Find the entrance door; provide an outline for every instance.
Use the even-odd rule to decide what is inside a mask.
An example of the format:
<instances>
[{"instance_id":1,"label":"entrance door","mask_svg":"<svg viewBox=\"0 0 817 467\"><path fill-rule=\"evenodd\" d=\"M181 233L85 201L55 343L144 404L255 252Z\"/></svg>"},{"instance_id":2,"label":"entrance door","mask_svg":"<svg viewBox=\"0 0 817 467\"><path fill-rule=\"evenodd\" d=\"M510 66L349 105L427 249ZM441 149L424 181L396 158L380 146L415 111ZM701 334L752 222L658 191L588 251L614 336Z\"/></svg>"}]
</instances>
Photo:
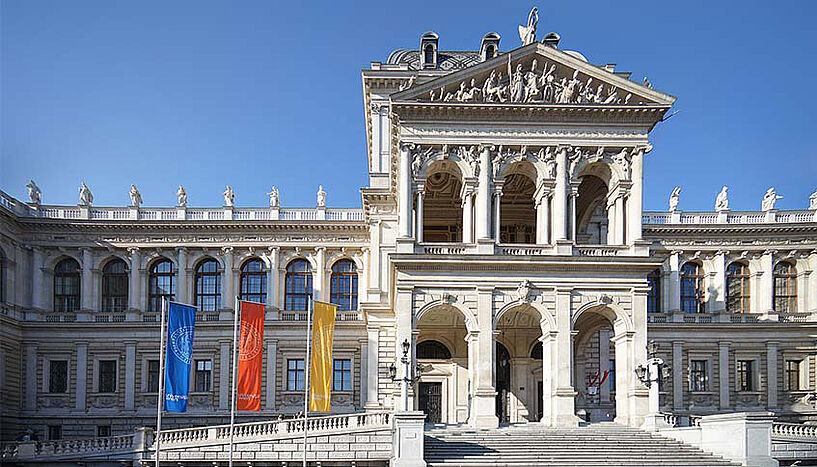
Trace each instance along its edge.
<instances>
[{"instance_id":1,"label":"entrance door","mask_svg":"<svg viewBox=\"0 0 817 467\"><path fill-rule=\"evenodd\" d=\"M442 382L419 382L419 409L426 414L426 423L442 423Z\"/></svg>"},{"instance_id":2,"label":"entrance door","mask_svg":"<svg viewBox=\"0 0 817 467\"><path fill-rule=\"evenodd\" d=\"M536 406L537 408L537 412L536 421L541 421L543 416L543 382L538 380L537 389L537 402Z\"/></svg>"},{"instance_id":3,"label":"entrance door","mask_svg":"<svg viewBox=\"0 0 817 467\"><path fill-rule=\"evenodd\" d=\"M510 413L509 408L511 381L510 355L505 346L498 342L496 344L496 389L497 393L496 400L496 414L500 423L506 423L510 422Z\"/></svg>"}]
</instances>

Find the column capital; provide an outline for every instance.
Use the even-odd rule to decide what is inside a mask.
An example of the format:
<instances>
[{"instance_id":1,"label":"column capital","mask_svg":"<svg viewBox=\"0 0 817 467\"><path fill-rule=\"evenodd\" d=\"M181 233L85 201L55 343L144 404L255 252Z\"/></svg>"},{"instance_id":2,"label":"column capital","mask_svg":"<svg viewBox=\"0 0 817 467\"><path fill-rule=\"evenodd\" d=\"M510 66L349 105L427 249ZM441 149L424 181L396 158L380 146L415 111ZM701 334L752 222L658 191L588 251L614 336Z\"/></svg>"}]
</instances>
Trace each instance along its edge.
<instances>
[{"instance_id":1,"label":"column capital","mask_svg":"<svg viewBox=\"0 0 817 467\"><path fill-rule=\"evenodd\" d=\"M275 254L280 253L280 246L270 246L266 248L269 252Z\"/></svg>"},{"instance_id":2,"label":"column capital","mask_svg":"<svg viewBox=\"0 0 817 467\"><path fill-rule=\"evenodd\" d=\"M314 249L316 253L321 253L326 251L326 247L324 246L318 246L314 248Z\"/></svg>"},{"instance_id":3,"label":"column capital","mask_svg":"<svg viewBox=\"0 0 817 467\"><path fill-rule=\"evenodd\" d=\"M227 256L232 254L234 250L234 248L230 246L226 246L221 248L221 251L223 255Z\"/></svg>"},{"instance_id":4,"label":"column capital","mask_svg":"<svg viewBox=\"0 0 817 467\"><path fill-rule=\"evenodd\" d=\"M179 246L175 248L175 251L178 253L186 253L188 249L186 249L188 248L183 246Z\"/></svg>"},{"instance_id":5,"label":"column capital","mask_svg":"<svg viewBox=\"0 0 817 467\"><path fill-rule=\"evenodd\" d=\"M414 150L417 146L415 143L411 142L407 142L401 141L399 144L400 151L408 153Z\"/></svg>"},{"instance_id":6,"label":"column capital","mask_svg":"<svg viewBox=\"0 0 817 467\"><path fill-rule=\"evenodd\" d=\"M494 151L497 147L493 144L489 143L480 143L478 147L480 152L482 152L487 150L489 153Z\"/></svg>"},{"instance_id":7,"label":"column capital","mask_svg":"<svg viewBox=\"0 0 817 467\"><path fill-rule=\"evenodd\" d=\"M127 250L128 253L132 255L134 255L139 254L140 250L140 248L138 247L128 247Z\"/></svg>"}]
</instances>

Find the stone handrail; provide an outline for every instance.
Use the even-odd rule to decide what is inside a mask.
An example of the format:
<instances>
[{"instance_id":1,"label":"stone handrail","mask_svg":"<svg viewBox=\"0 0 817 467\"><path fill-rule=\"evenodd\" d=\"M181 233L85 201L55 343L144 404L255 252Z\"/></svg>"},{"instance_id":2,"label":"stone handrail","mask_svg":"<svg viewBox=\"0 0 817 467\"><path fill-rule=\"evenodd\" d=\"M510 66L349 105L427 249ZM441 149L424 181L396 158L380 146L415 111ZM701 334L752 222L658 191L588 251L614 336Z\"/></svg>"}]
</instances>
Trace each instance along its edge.
<instances>
[{"instance_id":1,"label":"stone handrail","mask_svg":"<svg viewBox=\"0 0 817 467\"><path fill-rule=\"evenodd\" d=\"M342 432L352 432L359 429L371 429L391 427L391 412L381 411L316 417L307 419L307 429L309 435L317 435ZM236 424L234 428L234 442L279 439L301 437L304 433L304 418ZM162 449L180 448L195 445L202 445L223 444L229 442L230 429L229 425L212 426L163 431L159 433L160 444Z\"/></svg>"},{"instance_id":2,"label":"stone handrail","mask_svg":"<svg viewBox=\"0 0 817 467\"><path fill-rule=\"evenodd\" d=\"M0 450L0 460L7 461L33 459L56 459L61 458L65 459L94 457L94 455L105 456L134 453L139 447L135 441L137 434L132 434L116 436L78 439L70 439L40 442L36 441L20 442L4 444Z\"/></svg>"},{"instance_id":3,"label":"stone handrail","mask_svg":"<svg viewBox=\"0 0 817 467\"><path fill-rule=\"evenodd\" d=\"M680 211L670 212L644 212L642 216L642 224L651 225L677 224L690 225L723 224L768 224L817 222L817 210L797 210L781 211L774 210L770 211L747 211L705 212L684 212Z\"/></svg>"},{"instance_id":4,"label":"stone handrail","mask_svg":"<svg viewBox=\"0 0 817 467\"><path fill-rule=\"evenodd\" d=\"M772 423L772 439L779 439L808 440L808 441L817 442L817 425L809 425L793 423L777 422Z\"/></svg>"}]
</instances>

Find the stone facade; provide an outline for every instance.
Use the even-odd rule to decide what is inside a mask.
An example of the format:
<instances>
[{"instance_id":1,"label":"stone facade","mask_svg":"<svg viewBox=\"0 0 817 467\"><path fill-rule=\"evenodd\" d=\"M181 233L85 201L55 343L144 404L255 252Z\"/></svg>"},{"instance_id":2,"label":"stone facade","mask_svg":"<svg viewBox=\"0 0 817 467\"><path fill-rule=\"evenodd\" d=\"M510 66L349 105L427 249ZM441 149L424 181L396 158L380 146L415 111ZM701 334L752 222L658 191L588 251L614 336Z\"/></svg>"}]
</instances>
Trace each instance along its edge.
<instances>
[{"instance_id":1,"label":"stone facade","mask_svg":"<svg viewBox=\"0 0 817 467\"><path fill-rule=\"evenodd\" d=\"M159 323L152 299L160 281L173 277L175 301L200 304L193 359L202 362L201 377L193 370L190 411L163 417L164 428L225 423L229 417L229 364L235 296L248 293L248 262L259 260L266 314L262 412L238 414L238 422L292 416L302 409L303 396L290 365L304 356L305 313L288 286L289 267L304 259L314 300L332 300L338 290L354 297L353 305L339 312L334 344L335 358L350 363L332 400L333 412L400 409L401 391L389 373L417 380L407 397L408 408L426 411L431 422L489 427L507 422L540 421L551 426L577 425L580 416L641 427L648 409L648 391L633 371L647 361L647 339L657 341L659 356L671 366L671 376L661 387L661 410L696 415L738 411L773 411L794 419L814 418L817 387L817 210L778 211L730 212L720 198L718 212L680 212L675 199L671 212L642 212L644 160L650 152L649 133L671 107L676 98L629 80L629 73L590 64L578 52L561 50L552 36L495 56L499 35L486 35L479 52L438 51L438 36L423 34L419 51L400 50L362 72L369 172L361 209L330 209L322 189L314 209L280 208L277 188L265 209L236 207L229 186L223 208L188 209L183 187L176 207L145 208L135 187L130 207L96 207L86 185L80 205L42 205L38 186L28 203L0 193L0 322L0 378L4 440L31 428L42 438L125 434L155 423L156 399L151 362L158 358ZM354 288L332 290L341 261L353 265ZM122 261L126 294L110 295L115 261ZM402 343L409 342L410 374L401 365ZM156 266L164 260L169 272L163 276Z\"/></svg>"}]
</instances>

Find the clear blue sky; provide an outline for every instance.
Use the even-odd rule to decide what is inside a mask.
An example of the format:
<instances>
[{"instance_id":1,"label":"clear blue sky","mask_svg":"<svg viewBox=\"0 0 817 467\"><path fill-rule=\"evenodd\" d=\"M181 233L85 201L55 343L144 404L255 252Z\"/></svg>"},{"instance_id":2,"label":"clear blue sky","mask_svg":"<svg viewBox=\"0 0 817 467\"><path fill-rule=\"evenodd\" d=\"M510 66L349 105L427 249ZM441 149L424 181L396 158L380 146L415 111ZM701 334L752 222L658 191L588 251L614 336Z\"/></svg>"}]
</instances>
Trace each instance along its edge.
<instances>
[{"instance_id":1,"label":"clear blue sky","mask_svg":"<svg viewBox=\"0 0 817 467\"><path fill-rule=\"evenodd\" d=\"M77 188L83 178L93 190L96 205L125 205L130 183L140 187L146 205L173 205L176 185L185 184L192 206L220 206L225 183L234 186L238 205L265 206L270 185L279 186L284 206L313 206L318 183L327 187L329 206L360 206L359 188L367 183L360 70L371 61L384 61L394 48L418 47L420 33L431 29L440 34L440 49L476 49L483 34L492 30L501 33L503 51L519 46L517 24L524 22L533 3L504 1L436 2L369 2L223 1L1 0L0 188L24 200L26 179L34 178L43 190L44 203L76 204ZM615 63L639 82L646 74L657 89L677 96L678 115L657 127L652 136L655 149L647 158L645 209L664 209L672 186L682 185L681 209L710 209L721 184L729 185L732 209L759 209L762 192L774 185L784 197L777 207L802 210L817 184L816 140L817 1L601 1L539 2L539 38L551 30L562 34L562 48L581 50L594 64Z\"/></svg>"}]
</instances>

